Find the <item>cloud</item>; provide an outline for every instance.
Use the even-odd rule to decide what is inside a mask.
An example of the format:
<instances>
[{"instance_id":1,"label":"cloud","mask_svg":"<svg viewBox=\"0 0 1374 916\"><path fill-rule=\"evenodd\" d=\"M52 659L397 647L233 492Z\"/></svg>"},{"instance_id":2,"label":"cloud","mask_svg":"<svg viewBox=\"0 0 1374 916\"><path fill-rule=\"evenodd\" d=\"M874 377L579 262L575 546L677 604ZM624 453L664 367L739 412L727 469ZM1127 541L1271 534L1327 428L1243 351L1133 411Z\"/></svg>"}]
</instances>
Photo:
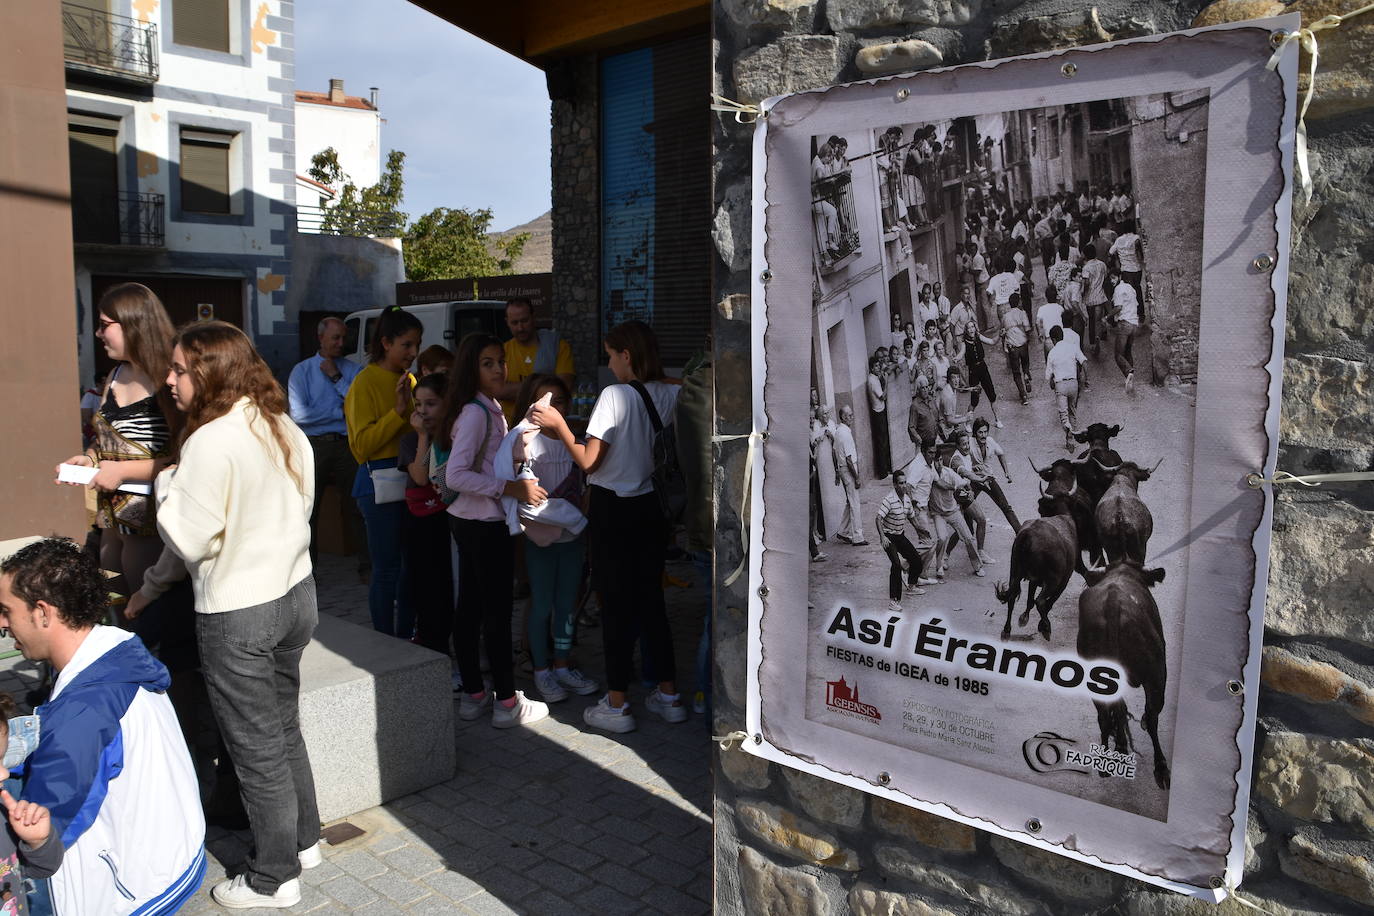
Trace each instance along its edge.
<instances>
[{"instance_id":1,"label":"cloud","mask_svg":"<svg viewBox=\"0 0 1374 916\"><path fill-rule=\"evenodd\" d=\"M414 217L437 206L492 209L494 228L504 229L532 219L550 208L550 133L549 105L542 72L404 0L334 0L295 3L296 88L325 92L330 78L343 78L349 94L366 96L370 86L379 86L383 148L407 152L405 207ZM312 151L298 150L298 169Z\"/></svg>"}]
</instances>

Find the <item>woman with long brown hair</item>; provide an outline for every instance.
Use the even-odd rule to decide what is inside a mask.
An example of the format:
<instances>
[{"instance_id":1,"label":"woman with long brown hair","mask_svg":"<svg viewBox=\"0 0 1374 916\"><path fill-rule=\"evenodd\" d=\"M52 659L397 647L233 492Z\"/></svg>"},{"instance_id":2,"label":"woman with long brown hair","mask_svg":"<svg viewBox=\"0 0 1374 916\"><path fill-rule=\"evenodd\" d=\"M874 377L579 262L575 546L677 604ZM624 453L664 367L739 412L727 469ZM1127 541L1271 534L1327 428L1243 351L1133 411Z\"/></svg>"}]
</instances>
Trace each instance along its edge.
<instances>
[{"instance_id":1,"label":"woman with long brown hair","mask_svg":"<svg viewBox=\"0 0 1374 916\"><path fill-rule=\"evenodd\" d=\"M309 551L309 521L314 495L313 454L307 438L288 417L286 395L246 336L231 324L212 321L185 326L176 338L166 383L186 420L177 467L163 472L158 481L158 527L168 547L183 559L191 575L196 605L196 632L209 699L238 776L256 847L245 872L211 890L215 901L230 907L286 907L300 901L299 870L319 863L319 819L311 767L298 722L299 662L319 619Z\"/></svg>"},{"instance_id":2,"label":"woman with long brown hair","mask_svg":"<svg viewBox=\"0 0 1374 916\"><path fill-rule=\"evenodd\" d=\"M101 530L101 568L122 574L123 590L131 594L140 590L146 570L156 562L161 550L151 500L148 496L120 491L121 485L151 482L168 462L173 436L179 420L169 395L161 383L167 374L175 330L161 302L151 290L138 283L123 283L105 292L98 305L96 334L116 366L110 374L92 422L96 438L89 449L64 463L98 468L90 485L98 491L96 524Z\"/></svg>"}]
</instances>

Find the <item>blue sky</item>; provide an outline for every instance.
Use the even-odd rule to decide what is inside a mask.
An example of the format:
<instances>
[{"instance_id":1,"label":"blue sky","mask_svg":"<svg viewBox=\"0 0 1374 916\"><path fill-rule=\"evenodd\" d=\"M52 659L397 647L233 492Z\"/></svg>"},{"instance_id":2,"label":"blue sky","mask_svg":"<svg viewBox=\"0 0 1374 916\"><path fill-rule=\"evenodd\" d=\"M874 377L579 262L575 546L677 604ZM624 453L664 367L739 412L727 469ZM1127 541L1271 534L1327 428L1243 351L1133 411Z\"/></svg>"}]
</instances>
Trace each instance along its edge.
<instances>
[{"instance_id":1,"label":"blue sky","mask_svg":"<svg viewBox=\"0 0 1374 916\"><path fill-rule=\"evenodd\" d=\"M550 208L550 136L549 105L543 72L403 0L308 0L295 4L296 85L299 90L328 91L329 78L344 78L347 94L367 97L369 86L379 86L383 150L400 149L406 152L404 209L414 218L437 206L492 209L492 231L503 230L535 218Z\"/></svg>"}]
</instances>

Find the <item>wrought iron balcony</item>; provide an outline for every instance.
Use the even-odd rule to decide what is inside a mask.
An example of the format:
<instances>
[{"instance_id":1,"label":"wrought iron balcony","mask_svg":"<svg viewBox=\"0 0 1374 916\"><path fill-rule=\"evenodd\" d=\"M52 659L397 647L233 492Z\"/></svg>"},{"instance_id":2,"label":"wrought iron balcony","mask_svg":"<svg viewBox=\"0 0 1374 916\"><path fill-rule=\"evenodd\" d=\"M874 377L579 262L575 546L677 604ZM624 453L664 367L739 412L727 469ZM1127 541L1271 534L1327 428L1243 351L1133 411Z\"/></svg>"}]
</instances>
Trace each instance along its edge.
<instances>
[{"instance_id":1,"label":"wrought iron balcony","mask_svg":"<svg viewBox=\"0 0 1374 916\"><path fill-rule=\"evenodd\" d=\"M165 202L163 194L139 192L115 192L111 195L95 199L73 195L73 233L76 244L113 245L130 247L161 248L165 246Z\"/></svg>"},{"instance_id":2,"label":"wrought iron balcony","mask_svg":"<svg viewBox=\"0 0 1374 916\"><path fill-rule=\"evenodd\" d=\"M380 238L395 238L403 236L405 232L404 222L391 212L364 213L352 212L348 214L329 208L297 204L297 232L309 234L327 234L357 237Z\"/></svg>"},{"instance_id":3,"label":"wrought iron balcony","mask_svg":"<svg viewBox=\"0 0 1374 916\"><path fill-rule=\"evenodd\" d=\"M154 84L159 76L157 25L127 17L83 7L74 3L62 2L64 57L68 69L141 84Z\"/></svg>"}]
</instances>

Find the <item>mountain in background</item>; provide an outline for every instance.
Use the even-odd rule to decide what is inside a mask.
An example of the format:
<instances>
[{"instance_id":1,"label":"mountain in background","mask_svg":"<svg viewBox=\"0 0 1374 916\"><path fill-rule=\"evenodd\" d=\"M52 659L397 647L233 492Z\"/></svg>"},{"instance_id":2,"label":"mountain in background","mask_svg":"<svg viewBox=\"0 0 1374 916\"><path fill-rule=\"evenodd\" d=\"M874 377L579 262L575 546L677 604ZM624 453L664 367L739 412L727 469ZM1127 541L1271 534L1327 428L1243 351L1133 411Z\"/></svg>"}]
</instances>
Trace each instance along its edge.
<instances>
[{"instance_id":1,"label":"mountain in background","mask_svg":"<svg viewBox=\"0 0 1374 916\"><path fill-rule=\"evenodd\" d=\"M552 272L552 260L551 210L526 223L498 233L489 233L488 238L493 240L506 238L524 232L529 232L530 236L525 245L521 256L516 261L513 267L513 273L519 274Z\"/></svg>"}]
</instances>

